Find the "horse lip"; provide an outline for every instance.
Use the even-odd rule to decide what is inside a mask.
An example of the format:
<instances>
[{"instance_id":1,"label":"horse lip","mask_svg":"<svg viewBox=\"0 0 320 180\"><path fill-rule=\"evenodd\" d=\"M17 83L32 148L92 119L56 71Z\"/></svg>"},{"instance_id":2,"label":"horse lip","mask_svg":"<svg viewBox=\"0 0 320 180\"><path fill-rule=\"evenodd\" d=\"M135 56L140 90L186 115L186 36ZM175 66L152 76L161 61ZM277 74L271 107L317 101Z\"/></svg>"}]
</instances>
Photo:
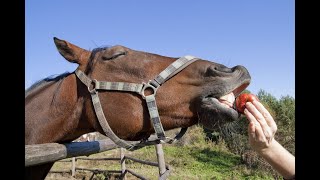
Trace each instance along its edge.
<instances>
[{"instance_id":1,"label":"horse lip","mask_svg":"<svg viewBox=\"0 0 320 180\"><path fill-rule=\"evenodd\" d=\"M239 118L239 114L237 110L232 107L228 106L229 107L226 106L217 99L215 98L206 98L208 99L204 99L202 102L201 108L197 111L200 111L198 112L202 120L207 121L210 123L210 124L215 122L213 116L218 116L216 118L223 120L223 122L230 122L235 120ZM214 115L209 117L205 114L211 114Z\"/></svg>"},{"instance_id":2,"label":"horse lip","mask_svg":"<svg viewBox=\"0 0 320 180\"><path fill-rule=\"evenodd\" d=\"M248 87L250 83L250 79L245 79L240 83L236 85L230 90L220 94L215 94L217 95L210 94L206 96L202 99L202 104L207 107L210 107L215 109L217 108L222 110L223 108L227 113L227 111L231 113L232 114L236 113L238 114L237 117L239 117L239 114L235 107L235 100L240 93ZM228 103L228 107L227 107L221 104L226 104L219 101L220 97L221 97L230 93L232 92L233 93L235 98L231 107Z\"/></svg>"},{"instance_id":3,"label":"horse lip","mask_svg":"<svg viewBox=\"0 0 320 180\"><path fill-rule=\"evenodd\" d=\"M250 82L250 80L246 80L243 82L238 86L234 89L231 91L233 92L235 97L239 96L239 94L249 86Z\"/></svg>"}]
</instances>

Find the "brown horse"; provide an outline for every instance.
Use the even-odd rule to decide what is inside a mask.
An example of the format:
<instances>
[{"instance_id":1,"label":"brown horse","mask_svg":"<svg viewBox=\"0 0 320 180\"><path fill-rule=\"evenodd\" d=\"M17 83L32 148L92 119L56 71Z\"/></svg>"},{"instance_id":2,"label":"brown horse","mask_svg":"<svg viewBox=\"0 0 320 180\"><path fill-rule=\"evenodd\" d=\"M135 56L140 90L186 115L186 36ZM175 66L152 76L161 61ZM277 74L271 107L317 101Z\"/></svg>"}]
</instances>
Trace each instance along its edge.
<instances>
[{"instance_id":1,"label":"brown horse","mask_svg":"<svg viewBox=\"0 0 320 180\"><path fill-rule=\"evenodd\" d=\"M157 93L155 97L157 101L157 106L163 128L165 130L188 127L198 123L209 129L214 129L226 122L237 120L239 113L233 109L234 97L238 95L250 84L250 76L247 70L242 66L237 66L230 68L223 65L205 60L198 59L171 77L157 89ZM91 84L87 87L73 72L63 74L53 78L47 78L31 86L25 93L25 145L56 142L61 143L70 142L85 133L98 131L104 135L104 131L97 118L90 93L96 84ZM77 69L90 78L99 81L123 82L140 84L154 78L162 71L178 59L140 51L136 51L123 46L114 46L106 48L99 48L89 51L81 48L66 41L54 38L55 43L60 54L68 61L79 65ZM144 97L136 93L111 90L99 91L99 95L102 109L110 127L117 136L124 140L140 140L148 137L155 132ZM25 179L44 179L54 163L26 167ZM147 95L154 93L152 88L148 88L143 92Z\"/></svg>"}]
</instances>

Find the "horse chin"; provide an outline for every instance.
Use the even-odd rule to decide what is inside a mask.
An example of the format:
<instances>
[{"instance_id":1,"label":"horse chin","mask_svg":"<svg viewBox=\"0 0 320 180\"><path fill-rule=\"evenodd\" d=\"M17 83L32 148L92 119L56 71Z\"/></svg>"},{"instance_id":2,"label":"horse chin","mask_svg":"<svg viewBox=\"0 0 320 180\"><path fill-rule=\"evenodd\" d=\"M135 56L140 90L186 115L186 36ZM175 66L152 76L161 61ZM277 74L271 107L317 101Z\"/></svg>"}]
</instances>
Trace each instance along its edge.
<instances>
[{"instance_id":1,"label":"horse chin","mask_svg":"<svg viewBox=\"0 0 320 180\"><path fill-rule=\"evenodd\" d=\"M238 119L240 115L236 110L231 107L229 107L222 103L217 99L212 97L207 97L202 99L202 102L200 108L198 112L199 120L199 124L203 125L206 128L211 130L215 130L217 129L225 123L234 121Z\"/></svg>"}]
</instances>

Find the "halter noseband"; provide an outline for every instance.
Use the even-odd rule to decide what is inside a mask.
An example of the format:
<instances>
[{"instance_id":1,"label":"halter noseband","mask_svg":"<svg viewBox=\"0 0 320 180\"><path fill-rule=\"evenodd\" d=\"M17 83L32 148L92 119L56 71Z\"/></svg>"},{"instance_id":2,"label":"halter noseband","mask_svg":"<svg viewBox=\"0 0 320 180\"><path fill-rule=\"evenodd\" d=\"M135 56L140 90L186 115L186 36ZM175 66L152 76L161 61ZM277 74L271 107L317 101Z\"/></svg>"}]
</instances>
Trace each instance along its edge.
<instances>
[{"instance_id":1,"label":"halter noseband","mask_svg":"<svg viewBox=\"0 0 320 180\"><path fill-rule=\"evenodd\" d=\"M192 56L185 56L178 59L171 64L157 76L153 80L149 80L149 82L140 84L123 82L114 82L98 81L95 79L91 79L80 70L76 68L75 73L79 80L86 85L91 95L92 101L97 118L106 136L110 138L114 143L121 147L125 148L129 150L133 150L138 149L142 147L146 144L171 143L179 139L183 136L187 129L188 128L181 128L181 131L173 138L166 137L163 127L161 123L160 118L157 107L156 102L155 96L158 88L166 81L173 76L178 73L190 64L199 59ZM113 90L135 92L141 95L146 101L149 113L153 127L156 133L158 139L154 141L146 141L134 144L131 144L121 139L116 135L114 133L110 127L105 117L100 101L98 94L98 90ZM149 95L144 94L145 90L151 88L153 93Z\"/></svg>"}]
</instances>

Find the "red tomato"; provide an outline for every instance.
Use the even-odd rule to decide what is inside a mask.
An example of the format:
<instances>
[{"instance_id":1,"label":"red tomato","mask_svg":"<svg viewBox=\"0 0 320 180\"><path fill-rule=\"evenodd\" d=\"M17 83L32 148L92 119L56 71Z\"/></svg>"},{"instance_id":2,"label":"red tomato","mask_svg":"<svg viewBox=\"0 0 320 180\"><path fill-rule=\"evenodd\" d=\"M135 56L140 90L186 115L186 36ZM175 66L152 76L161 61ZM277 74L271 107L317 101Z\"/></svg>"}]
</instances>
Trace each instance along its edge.
<instances>
[{"instance_id":1,"label":"red tomato","mask_svg":"<svg viewBox=\"0 0 320 180\"><path fill-rule=\"evenodd\" d=\"M259 100L254 94L250 94L244 93L240 95L236 98L236 108L238 112L243 114L244 112L246 102L252 102L254 100L260 101Z\"/></svg>"}]
</instances>

